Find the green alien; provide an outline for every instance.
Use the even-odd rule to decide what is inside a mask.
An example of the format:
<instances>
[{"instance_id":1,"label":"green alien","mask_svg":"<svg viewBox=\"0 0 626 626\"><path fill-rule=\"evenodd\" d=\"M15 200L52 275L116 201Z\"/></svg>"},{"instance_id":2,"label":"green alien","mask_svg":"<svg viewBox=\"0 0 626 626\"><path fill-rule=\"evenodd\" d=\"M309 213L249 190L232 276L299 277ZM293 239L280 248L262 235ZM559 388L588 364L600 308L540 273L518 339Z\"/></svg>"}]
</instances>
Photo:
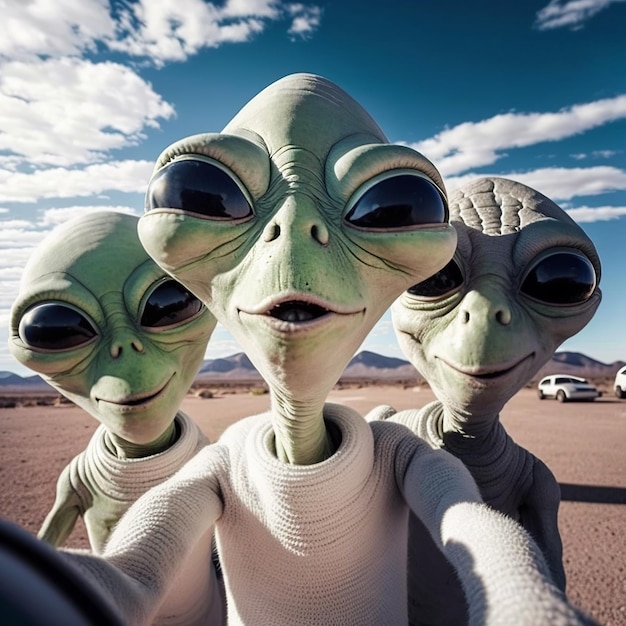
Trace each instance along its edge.
<instances>
[{"instance_id":1,"label":"green alien","mask_svg":"<svg viewBox=\"0 0 626 626\"><path fill-rule=\"evenodd\" d=\"M138 496L168 478L209 441L194 422L178 409L203 359L207 343L217 321L194 295L164 272L145 253L137 237L137 217L110 212L94 212L71 220L53 231L35 251L24 270L19 295L12 308L10 348L17 360L40 374L52 386L101 422L86 449L69 462L58 479L56 500L37 536L56 547L66 542L79 516L83 516L92 551L101 554L112 528ZM211 595L192 597L182 583L162 606L158 624L193 624L197 613L206 611ZM211 532L197 548L197 558L188 560L188 575L195 576L195 567L206 569L211 553ZM217 596L215 610L220 610Z\"/></svg>"},{"instance_id":2,"label":"green alien","mask_svg":"<svg viewBox=\"0 0 626 626\"><path fill-rule=\"evenodd\" d=\"M333 83L314 75L296 74L275 82L250 101L220 133L191 136L169 147L158 159L139 226L139 238L154 260L199 297L239 341L271 387L270 411L243 419L227 429L218 442L204 448L174 476L139 499L115 528L101 558L71 552L64 555L113 599L129 623L146 623L184 558L201 535L214 526L226 590L229 624L406 624L408 511L420 518L438 546L457 569L469 600L470 624L584 623L551 580L543 555L518 523L484 505L469 472L450 453L432 448L401 425L383 421L367 422L353 410L325 400L351 356L386 309L404 290L440 270L452 257L456 242L439 173L424 157L409 148L391 145L364 109Z\"/></svg>"},{"instance_id":3,"label":"green alien","mask_svg":"<svg viewBox=\"0 0 626 626\"><path fill-rule=\"evenodd\" d=\"M566 588L557 518L561 494L555 477L544 463L512 440L498 418L507 401L531 380L563 341L581 330L589 322L601 301L599 256L589 237L561 208L540 193L520 183L500 178L481 178L455 191L450 198L450 220L458 234L457 252L448 265L432 277L408 289L392 306L393 325L403 352L431 386L438 399L418 410L403 411L390 418L407 426L437 449L445 449L463 461L476 481L485 502L523 524L543 550L557 585ZM454 575L426 541L409 541L409 586L413 591L410 607L411 622L433 624L463 621L463 602ZM424 536L420 522L412 517L410 536ZM445 603L436 591L449 584ZM374 412L388 417L392 412L379 408ZM447 617L439 622L432 614ZM432 563L427 573L423 562ZM442 580L434 577L441 570Z\"/></svg>"}]
</instances>

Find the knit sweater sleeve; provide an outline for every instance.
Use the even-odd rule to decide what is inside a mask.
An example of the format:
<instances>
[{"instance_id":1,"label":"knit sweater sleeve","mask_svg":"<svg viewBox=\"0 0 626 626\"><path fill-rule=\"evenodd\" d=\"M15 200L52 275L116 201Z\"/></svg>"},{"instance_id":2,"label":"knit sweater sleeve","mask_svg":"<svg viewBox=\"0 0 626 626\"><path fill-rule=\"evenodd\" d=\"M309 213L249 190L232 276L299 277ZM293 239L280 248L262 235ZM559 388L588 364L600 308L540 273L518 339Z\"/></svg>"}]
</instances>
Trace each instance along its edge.
<instances>
[{"instance_id":1,"label":"knit sweater sleeve","mask_svg":"<svg viewBox=\"0 0 626 626\"><path fill-rule=\"evenodd\" d=\"M184 561L198 541L215 523L222 513L222 504L218 477L219 464L225 459L219 444L213 444L202 449L177 473L139 498L122 518L114 530L100 558L69 550L64 553L118 608L129 625L150 623L156 610Z\"/></svg>"},{"instance_id":2,"label":"knit sweater sleeve","mask_svg":"<svg viewBox=\"0 0 626 626\"><path fill-rule=\"evenodd\" d=\"M424 523L436 543L456 570L466 595L469 611L469 624L497 625L514 624L519 626L545 624L564 626L594 623L571 606L553 581L541 552L528 533L517 523L482 502L476 485L461 462L444 451L431 449L426 443L420 441L402 479L401 487L410 508Z\"/></svg>"}]
</instances>

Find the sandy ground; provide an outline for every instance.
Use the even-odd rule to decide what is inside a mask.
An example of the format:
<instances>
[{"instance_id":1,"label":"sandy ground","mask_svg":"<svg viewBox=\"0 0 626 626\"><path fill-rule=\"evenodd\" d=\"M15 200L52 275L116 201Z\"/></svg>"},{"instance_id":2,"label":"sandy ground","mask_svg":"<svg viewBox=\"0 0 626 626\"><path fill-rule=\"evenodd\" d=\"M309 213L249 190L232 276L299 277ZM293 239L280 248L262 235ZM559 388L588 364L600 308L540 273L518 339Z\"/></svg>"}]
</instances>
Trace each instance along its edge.
<instances>
[{"instance_id":1,"label":"sandy ground","mask_svg":"<svg viewBox=\"0 0 626 626\"><path fill-rule=\"evenodd\" d=\"M592 403L561 404L548 400L540 401L533 390L523 390L512 399L500 418L513 438L547 463L561 484L563 497L560 513L560 526L564 547L564 557L570 599L605 626L626 626L626 402L605 396ZM0 409L0 514L35 534L53 501L56 480L61 470L73 456L83 449L96 427L96 421L74 406ZM268 395L231 394L202 399L188 396L182 407L214 440L229 423L241 417L263 411L268 407ZM434 398L428 389L417 390L388 387L371 387L333 391L330 400L347 404L364 413L378 404L391 404L398 410L422 406ZM78 525L67 545L82 547L87 546L83 527Z\"/></svg>"}]
</instances>

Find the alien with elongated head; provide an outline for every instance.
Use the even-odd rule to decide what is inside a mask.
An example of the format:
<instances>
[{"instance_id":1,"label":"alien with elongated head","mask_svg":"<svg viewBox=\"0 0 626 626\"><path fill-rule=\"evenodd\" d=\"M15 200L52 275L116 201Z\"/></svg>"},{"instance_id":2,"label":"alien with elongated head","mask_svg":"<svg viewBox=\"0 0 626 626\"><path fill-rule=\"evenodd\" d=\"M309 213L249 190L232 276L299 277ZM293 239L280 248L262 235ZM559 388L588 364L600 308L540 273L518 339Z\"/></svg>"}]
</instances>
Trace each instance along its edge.
<instances>
[{"instance_id":1,"label":"alien with elongated head","mask_svg":"<svg viewBox=\"0 0 626 626\"><path fill-rule=\"evenodd\" d=\"M40 373L47 382L101 422L86 449L69 462L58 479L56 500L38 535L56 547L66 542L79 516L83 517L92 551L101 553L113 527L131 505L144 492L168 478L209 441L190 418L178 409L198 370L216 321L199 300L152 261L137 239L137 217L112 212L94 212L72 219L51 232L31 256L22 276L20 292L12 308L10 349L19 362ZM195 597L187 592L191 587L182 579L161 608L157 622L161 624L194 624L199 616L222 611L220 596L211 599L213 583ZM211 572L211 532L195 547L196 558L188 561L187 575L195 579L195 567Z\"/></svg>"},{"instance_id":2,"label":"alien with elongated head","mask_svg":"<svg viewBox=\"0 0 626 626\"><path fill-rule=\"evenodd\" d=\"M450 197L450 220L459 235L456 253L448 265L433 276L407 290L392 306L393 323L402 351L434 390L437 400L420 409L399 412L389 419L407 426L437 449L445 449L463 461L476 481L485 502L523 524L542 548L556 583L565 588L561 540L556 521L561 496L556 478L544 463L512 440L498 417L506 402L530 381L563 341L581 330L589 322L601 301L599 256L589 237L560 207L540 193L520 183L500 178L481 178L455 191ZM423 563L437 560L445 573L447 565L435 551L426 552L427 542L410 540L409 585L414 592L410 604L411 623L450 623L423 616L453 614L452 621L462 621L464 609L457 590L451 589L443 608L440 604L441 596L435 593L445 584L455 587L454 575L436 579L432 564L430 573L424 572ZM423 536L419 520L411 519L412 535Z\"/></svg>"},{"instance_id":3,"label":"alien with elongated head","mask_svg":"<svg viewBox=\"0 0 626 626\"><path fill-rule=\"evenodd\" d=\"M172 145L158 159L139 226L140 240L154 260L205 302L217 319L237 338L268 383L271 396L270 411L235 422L215 444L203 448L183 469L140 499L120 521L100 558L74 553L65 555L112 596L130 623L144 623L198 537L214 526L227 594L229 624L406 624L406 558L408 511L417 515L458 571L470 604L470 623L583 623L551 580L545 561L529 535L517 524L484 504L468 471L451 454L433 449L403 426L383 421L369 423L346 406L326 403L326 397L356 349L386 309L404 290L441 269L455 252L456 235L449 223L445 193L439 173L423 156L406 147L391 145L365 110L333 83L313 75L297 74L275 82L250 101L220 133L195 135Z\"/></svg>"}]
</instances>

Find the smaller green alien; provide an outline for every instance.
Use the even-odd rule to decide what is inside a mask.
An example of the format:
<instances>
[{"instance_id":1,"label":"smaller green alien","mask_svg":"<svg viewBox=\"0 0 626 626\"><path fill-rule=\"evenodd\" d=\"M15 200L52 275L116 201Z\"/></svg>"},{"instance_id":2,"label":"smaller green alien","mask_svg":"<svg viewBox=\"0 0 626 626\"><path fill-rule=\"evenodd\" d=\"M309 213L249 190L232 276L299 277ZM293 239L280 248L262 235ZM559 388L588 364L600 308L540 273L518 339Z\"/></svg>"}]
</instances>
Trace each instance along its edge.
<instances>
[{"instance_id":1,"label":"smaller green alien","mask_svg":"<svg viewBox=\"0 0 626 626\"><path fill-rule=\"evenodd\" d=\"M137 236L137 217L111 212L96 212L71 220L53 231L38 247L25 268L18 297L12 308L10 349L18 361L41 374L47 382L101 422L86 449L67 464L58 480L56 500L39 533L40 538L57 547L66 542L79 516L83 517L93 552L101 553L112 529L133 502L147 490L165 480L209 442L196 424L178 408L198 371L216 320L196 297L159 268L144 251ZM191 586L180 584L163 604L157 624L194 624L198 613L207 612L210 595L193 597L187 590ZM212 548L212 533L207 533L197 551L198 561L188 560L188 575L195 577L195 567L207 569ZM216 598L214 610L220 611L221 598Z\"/></svg>"},{"instance_id":2,"label":"smaller green alien","mask_svg":"<svg viewBox=\"0 0 626 626\"><path fill-rule=\"evenodd\" d=\"M372 412L405 425L437 449L445 449L463 461L477 483L485 502L523 524L544 552L556 584L565 589L561 540L556 519L561 498L558 483L547 465L512 440L498 417L506 402L533 378L563 341L581 330L590 321L600 302L600 260L593 244L579 226L555 203L529 187L505 178L483 178L455 191L450 198L450 220L458 234L456 255L443 270L406 291L392 306L393 324L402 350L432 388L438 399L418 410L403 411L390 417L382 407ZM463 601L451 570L436 551L429 551L427 541L410 541L409 565L410 611L412 624L451 623L426 616L430 614L463 620ZM425 535L418 520L411 518L411 537ZM425 573L423 563L440 562ZM440 589L447 585L449 592L443 597Z\"/></svg>"}]
</instances>

